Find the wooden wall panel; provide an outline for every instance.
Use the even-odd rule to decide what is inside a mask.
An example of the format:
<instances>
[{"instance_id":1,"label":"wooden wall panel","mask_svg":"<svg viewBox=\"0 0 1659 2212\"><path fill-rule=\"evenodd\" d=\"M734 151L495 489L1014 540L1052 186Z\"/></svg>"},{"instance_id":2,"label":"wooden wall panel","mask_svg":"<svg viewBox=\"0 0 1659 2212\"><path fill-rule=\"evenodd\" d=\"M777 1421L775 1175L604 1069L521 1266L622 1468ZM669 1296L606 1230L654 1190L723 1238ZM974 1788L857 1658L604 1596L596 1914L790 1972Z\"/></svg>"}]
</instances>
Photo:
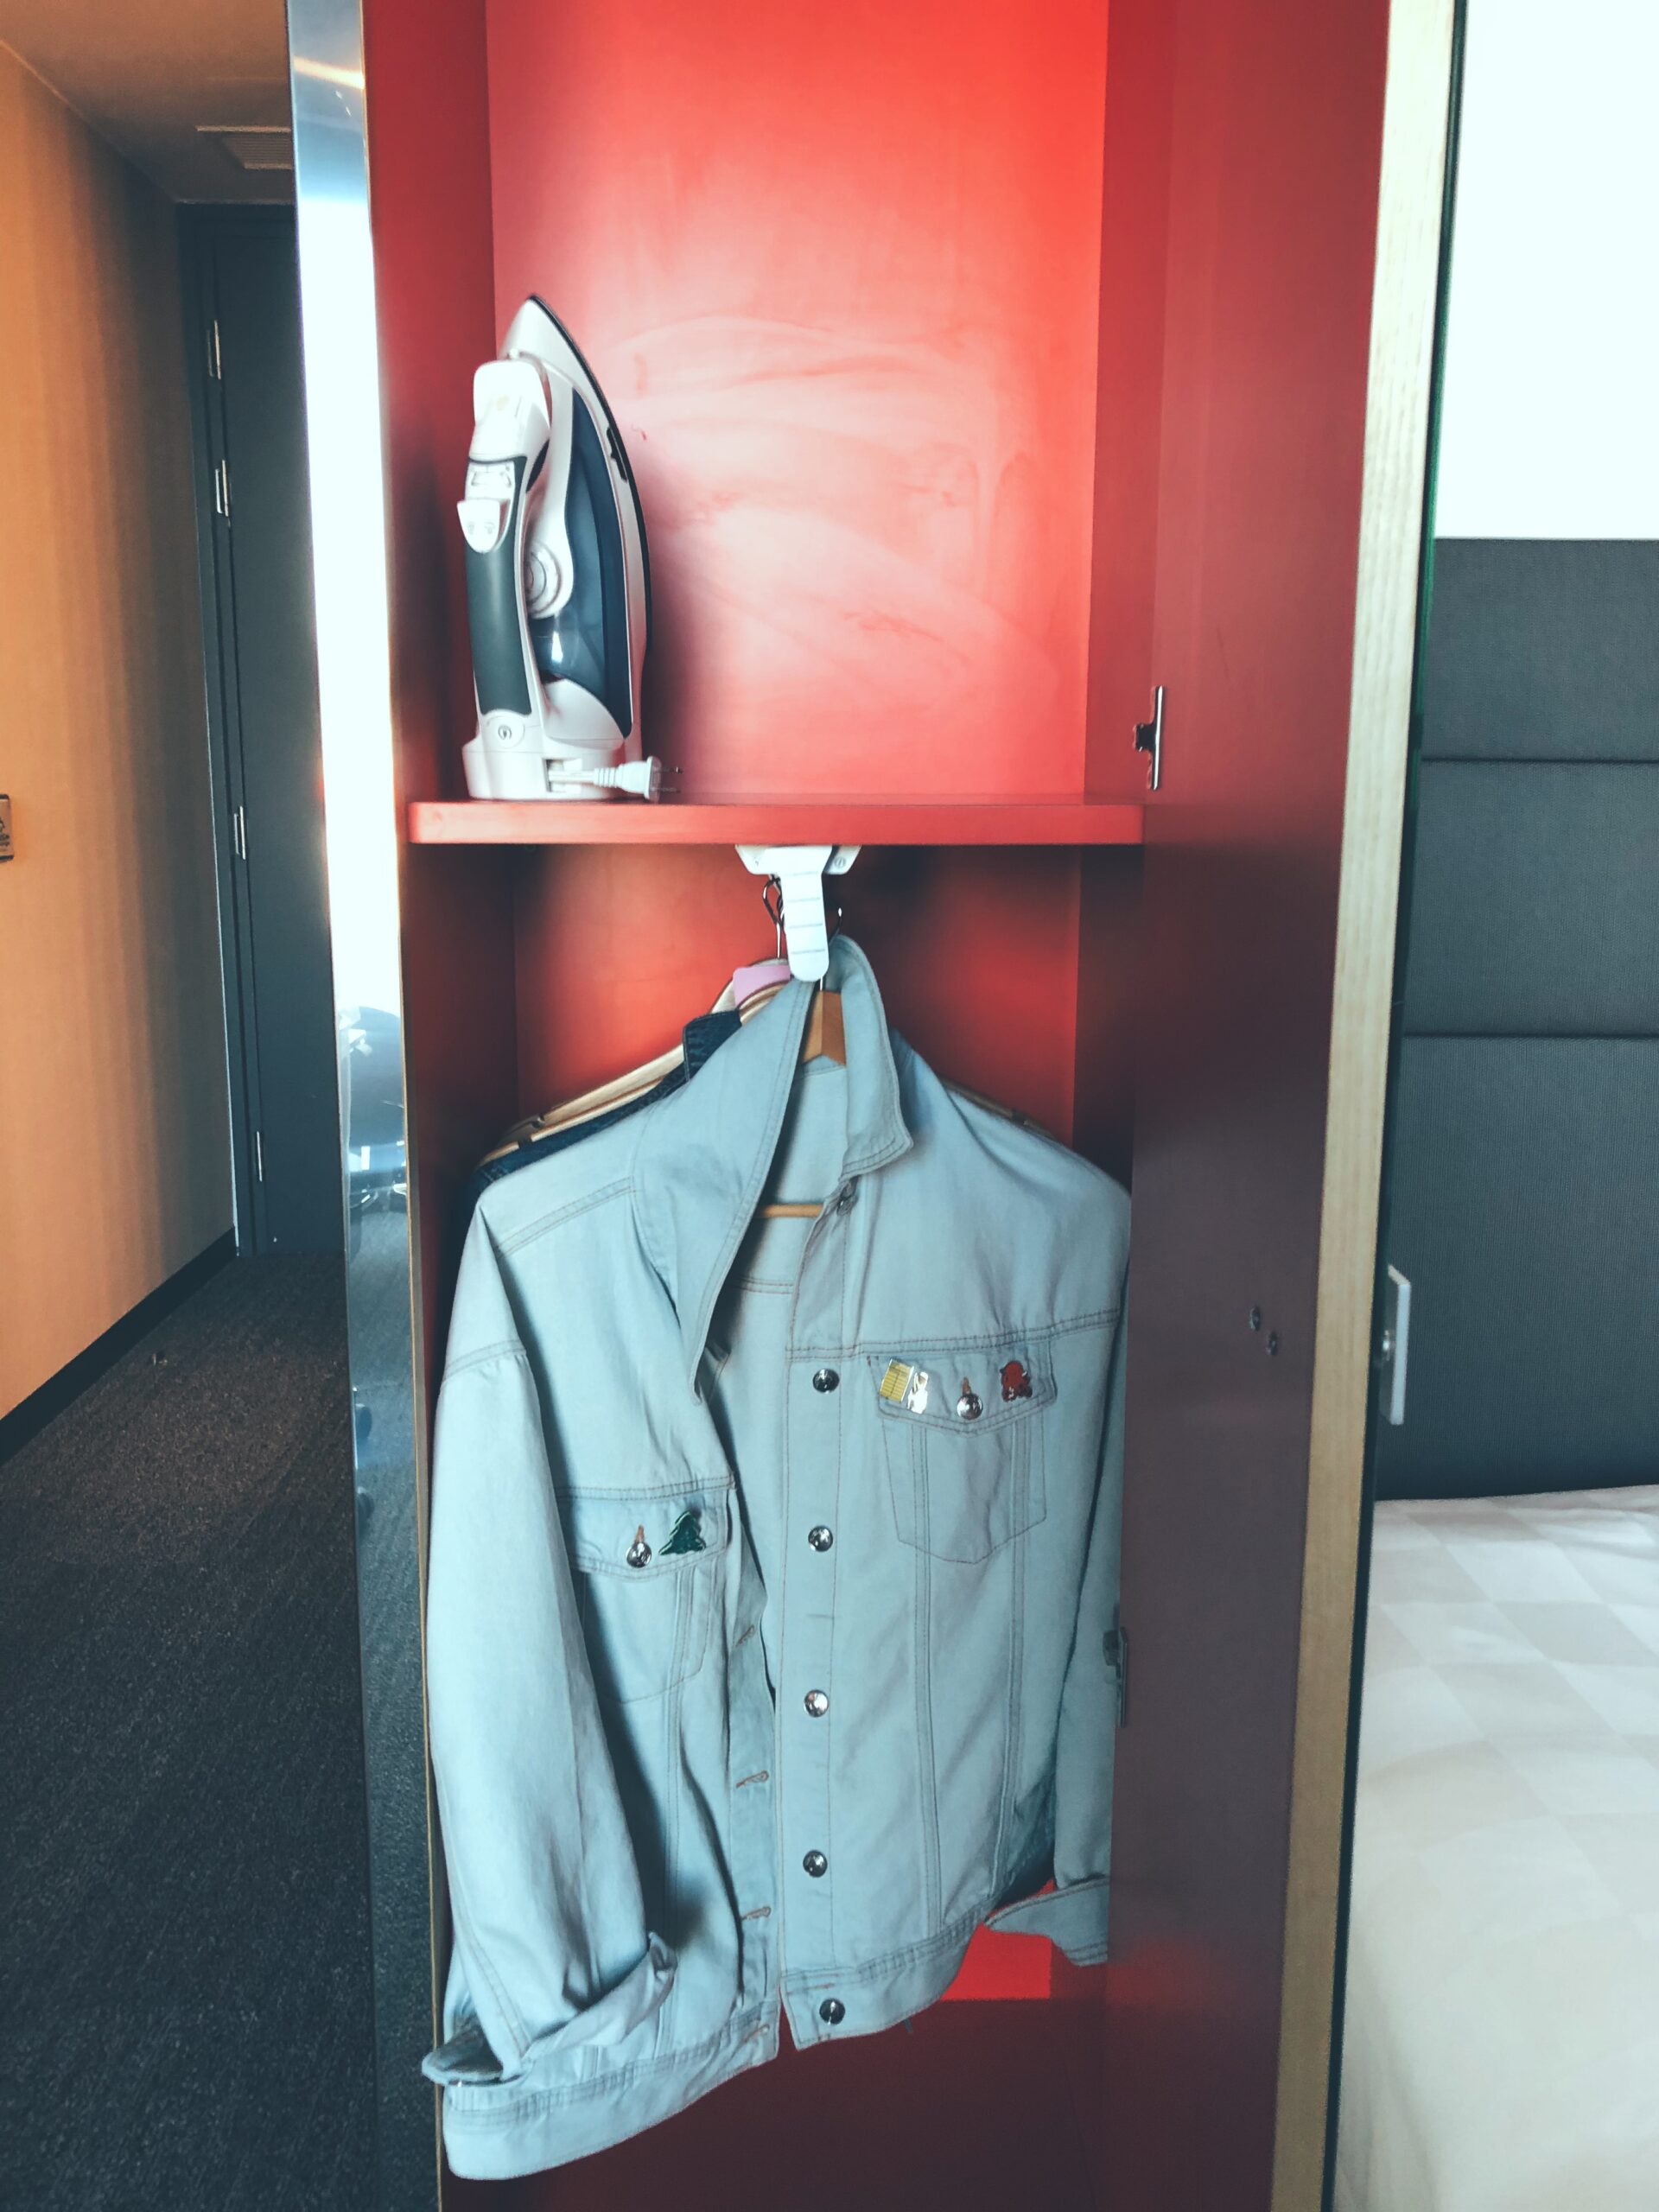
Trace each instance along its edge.
<instances>
[{"instance_id":1,"label":"wooden wall panel","mask_svg":"<svg viewBox=\"0 0 1659 2212\"><path fill-rule=\"evenodd\" d=\"M10 1408L231 1226L230 1148L178 251L173 207L3 48L0 50L0 296L6 315L0 372L0 786L12 794L17 857L0 868L0 1414Z\"/></svg>"}]
</instances>

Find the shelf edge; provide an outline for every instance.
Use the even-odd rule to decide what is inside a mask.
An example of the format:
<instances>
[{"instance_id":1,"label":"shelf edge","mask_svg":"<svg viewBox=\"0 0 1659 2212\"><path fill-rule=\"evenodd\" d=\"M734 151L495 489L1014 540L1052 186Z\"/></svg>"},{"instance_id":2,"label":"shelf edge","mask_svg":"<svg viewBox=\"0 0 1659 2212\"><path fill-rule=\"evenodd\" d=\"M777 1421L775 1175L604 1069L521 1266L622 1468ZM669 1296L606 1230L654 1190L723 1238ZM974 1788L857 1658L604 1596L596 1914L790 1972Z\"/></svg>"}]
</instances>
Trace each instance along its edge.
<instances>
[{"instance_id":1,"label":"shelf edge","mask_svg":"<svg viewBox=\"0 0 1659 2212\"><path fill-rule=\"evenodd\" d=\"M406 835L411 845L678 845L830 842L872 845L1134 846L1143 842L1144 809L1137 803L1075 799L929 803L830 798L805 800L670 801L651 806L622 803L569 806L552 802L432 800L410 802L406 810Z\"/></svg>"}]
</instances>

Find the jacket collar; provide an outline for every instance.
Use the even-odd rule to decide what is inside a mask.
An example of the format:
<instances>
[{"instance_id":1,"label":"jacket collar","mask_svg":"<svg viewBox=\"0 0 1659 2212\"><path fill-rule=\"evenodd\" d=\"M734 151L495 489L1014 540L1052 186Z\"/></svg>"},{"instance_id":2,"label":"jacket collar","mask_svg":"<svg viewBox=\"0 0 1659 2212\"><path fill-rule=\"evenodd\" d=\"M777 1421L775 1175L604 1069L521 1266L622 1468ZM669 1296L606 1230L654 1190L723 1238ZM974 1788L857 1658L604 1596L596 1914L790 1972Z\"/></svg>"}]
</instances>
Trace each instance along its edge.
<instances>
[{"instance_id":1,"label":"jacket collar","mask_svg":"<svg viewBox=\"0 0 1659 2212\"><path fill-rule=\"evenodd\" d=\"M796 980L724 1046L688 1085L645 1116L633 1166L635 1215L645 1250L674 1303L693 1388L717 1299L765 1188L788 1105L814 986ZM832 940L825 988L842 994L848 1068L848 1138L841 1182L885 1166L908 1149L912 1141L903 1118L895 1064L879 989L863 952L843 935Z\"/></svg>"}]
</instances>

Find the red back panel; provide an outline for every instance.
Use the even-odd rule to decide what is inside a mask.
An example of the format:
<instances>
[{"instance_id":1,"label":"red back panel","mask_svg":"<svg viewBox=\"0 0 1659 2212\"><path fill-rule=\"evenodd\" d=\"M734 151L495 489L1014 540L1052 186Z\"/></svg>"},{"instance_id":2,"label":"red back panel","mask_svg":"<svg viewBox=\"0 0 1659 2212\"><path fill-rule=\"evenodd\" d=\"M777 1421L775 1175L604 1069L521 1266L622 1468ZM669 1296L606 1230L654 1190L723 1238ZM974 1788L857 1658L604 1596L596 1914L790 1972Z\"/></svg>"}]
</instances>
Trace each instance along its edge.
<instances>
[{"instance_id":1,"label":"red back panel","mask_svg":"<svg viewBox=\"0 0 1659 2212\"><path fill-rule=\"evenodd\" d=\"M702 786L735 791L942 794L1081 790L1090 548L1106 15L1098 0L850 0L832 8L718 0L490 0L489 39L498 315L539 291L591 360L620 422L646 508L655 605L645 725L648 744Z\"/></svg>"}]
</instances>

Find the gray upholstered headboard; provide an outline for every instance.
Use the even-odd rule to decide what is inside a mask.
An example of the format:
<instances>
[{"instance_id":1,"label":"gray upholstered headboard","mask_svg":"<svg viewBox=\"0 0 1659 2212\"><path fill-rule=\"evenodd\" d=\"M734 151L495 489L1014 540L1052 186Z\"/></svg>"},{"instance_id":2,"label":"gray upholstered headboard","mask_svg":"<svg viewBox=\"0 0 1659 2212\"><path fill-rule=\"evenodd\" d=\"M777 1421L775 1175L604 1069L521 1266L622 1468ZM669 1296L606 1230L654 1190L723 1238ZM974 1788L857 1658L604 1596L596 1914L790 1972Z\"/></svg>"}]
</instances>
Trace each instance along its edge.
<instances>
[{"instance_id":1,"label":"gray upholstered headboard","mask_svg":"<svg viewBox=\"0 0 1659 2212\"><path fill-rule=\"evenodd\" d=\"M1424 737L1404 994L1402 1064L1393 1154L1389 1255L1414 1284L1407 1422L1380 1435L1377 1483L1383 1497L1483 1494L1659 1480L1659 543L1452 539L1437 543L1423 690Z\"/></svg>"}]
</instances>

